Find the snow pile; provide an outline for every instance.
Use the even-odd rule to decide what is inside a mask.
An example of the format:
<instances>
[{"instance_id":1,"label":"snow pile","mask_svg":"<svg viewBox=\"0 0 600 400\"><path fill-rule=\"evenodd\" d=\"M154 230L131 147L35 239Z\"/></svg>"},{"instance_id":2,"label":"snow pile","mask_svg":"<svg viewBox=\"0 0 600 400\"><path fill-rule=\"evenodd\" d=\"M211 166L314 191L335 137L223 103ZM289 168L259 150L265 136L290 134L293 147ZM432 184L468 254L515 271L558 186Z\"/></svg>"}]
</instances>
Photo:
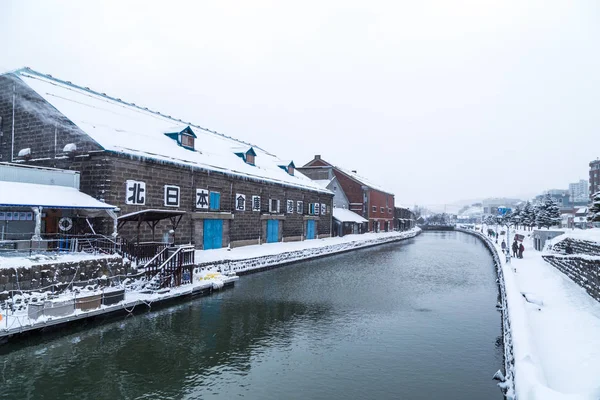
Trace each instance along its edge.
<instances>
[{"instance_id":1,"label":"snow pile","mask_svg":"<svg viewBox=\"0 0 600 400\"><path fill-rule=\"evenodd\" d=\"M578 229L574 230L570 230L561 235L552 240L555 244L564 239L569 238L573 239L600 243L600 228L596 228L592 229L588 229L584 230Z\"/></svg>"}]
</instances>

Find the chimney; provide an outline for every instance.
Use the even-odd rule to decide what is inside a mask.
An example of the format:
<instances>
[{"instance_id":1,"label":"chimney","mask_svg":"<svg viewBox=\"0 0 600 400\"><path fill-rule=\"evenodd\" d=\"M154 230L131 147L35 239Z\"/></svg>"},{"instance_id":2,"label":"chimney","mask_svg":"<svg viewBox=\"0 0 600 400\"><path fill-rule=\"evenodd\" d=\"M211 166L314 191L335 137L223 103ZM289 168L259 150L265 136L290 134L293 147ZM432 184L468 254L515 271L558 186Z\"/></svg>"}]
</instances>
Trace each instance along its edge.
<instances>
[{"instance_id":1,"label":"chimney","mask_svg":"<svg viewBox=\"0 0 600 400\"><path fill-rule=\"evenodd\" d=\"M321 155L315 155L314 158L316 160L320 160L321 159Z\"/></svg>"},{"instance_id":2,"label":"chimney","mask_svg":"<svg viewBox=\"0 0 600 400\"><path fill-rule=\"evenodd\" d=\"M352 170L351 172L356 174L357 172L357 170Z\"/></svg>"}]
</instances>

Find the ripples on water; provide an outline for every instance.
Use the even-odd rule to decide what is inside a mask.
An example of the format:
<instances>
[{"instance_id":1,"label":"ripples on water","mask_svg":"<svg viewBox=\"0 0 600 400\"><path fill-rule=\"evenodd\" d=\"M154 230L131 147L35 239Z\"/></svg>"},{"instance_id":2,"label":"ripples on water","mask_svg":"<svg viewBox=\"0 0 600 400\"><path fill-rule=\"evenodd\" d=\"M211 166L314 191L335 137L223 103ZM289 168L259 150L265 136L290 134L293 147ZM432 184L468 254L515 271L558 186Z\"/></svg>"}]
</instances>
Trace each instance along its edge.
<instances>
[{"instance_id":1,"label":"ripples on water","mask_svg":"<svg viewBox=\"0 0 600 400\"><path fill-rule=\"evenodd\" d=\"M102 324L93 324L0 348L1 366L0 397L4 399L182 399L239 398L262 399L502 399L491 377L502 364L501 349L496 342L500 334L500 316L495 310L497 292L491 257L476 238L456 232L423 233L416 239L289 266L241 278L236 288L208 297L132 317L119 317Z\"/></svg>"}]
</instances>

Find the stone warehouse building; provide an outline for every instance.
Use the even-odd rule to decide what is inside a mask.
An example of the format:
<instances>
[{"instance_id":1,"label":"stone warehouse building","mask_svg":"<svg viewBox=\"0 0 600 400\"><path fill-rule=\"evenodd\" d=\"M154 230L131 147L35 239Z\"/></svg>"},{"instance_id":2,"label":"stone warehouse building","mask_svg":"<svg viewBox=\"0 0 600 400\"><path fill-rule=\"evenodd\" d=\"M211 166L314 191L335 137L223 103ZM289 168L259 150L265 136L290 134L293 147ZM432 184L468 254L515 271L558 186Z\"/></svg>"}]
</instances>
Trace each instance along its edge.
<instances>
[{"instance_id":1,"label":"stone warehouse building","mask_svg":"<svg viewBox=\"0 0 600 400\"><path fill-rule=\"evenodd\" d=\"M169 239L179 243L194 243L197 248L207 249L282 241L292 241L331 236L333 194L296 170L293 161L280 159L263 149L207 129L65 81L25 68L0 76L0 161L52 167L81 171L81 190L95 198L119 207L119 235L131 240L146 241Z\"/></svg>"},{"instance_id":2,"label":"stone warehouse building","mask_svg":"<svg viewBox=\"0 0 600 400\"><path fill-rule=\"evenodd\" d=\"M368 229L375 232L384 231L390 231L394 229L394 194L376 185L360 175L355 171L350 171L333 165L322 159L320 155L315 155L315 158L299 169L304 174L315 180L331 180L334 176L339 183L343 192L348 200L349 210L358 214L368 220Z\"/></svg>"}]
</instances>

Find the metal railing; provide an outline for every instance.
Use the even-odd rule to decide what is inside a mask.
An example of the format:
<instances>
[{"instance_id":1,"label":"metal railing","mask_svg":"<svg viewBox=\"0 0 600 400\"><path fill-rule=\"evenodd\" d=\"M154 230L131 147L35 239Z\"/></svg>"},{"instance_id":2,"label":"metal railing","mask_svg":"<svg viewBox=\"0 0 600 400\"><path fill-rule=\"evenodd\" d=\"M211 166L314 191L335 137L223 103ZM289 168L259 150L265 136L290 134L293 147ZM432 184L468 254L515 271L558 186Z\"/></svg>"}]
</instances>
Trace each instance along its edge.
<instances>
[{"instance_id":1,"label":"metal railing","mask_svg":"<svg viewBox=\"0 0 600 400\"><path fill-rule=\"evenodd\" d=\"M30 255L39 253L85 252L91 254L115 254L117 251L117 243L110 238L100 235L45 235L40 239L22 239L4 240L0 241L0 256L17 256Z\"/></svg>"},{"instance_id":2,"label":"metal railing","mask_svg":"<svg viewBox=\"0 0 600 400\"><path fill-rule=\"evenodd\" d=\"M117 252L122 256L127 258L139 266L143 266L149 263L154 257L165 249L169 247L169 243L157 242L145 242L139 243L120 238L117 243Z\"/></svg>"},{"instance_id":3,"label":"metal railing","mask_svg":"<svg viewBox=\"0 0 600 400\"><path fill-rule=\"evenodd\" d=\"M192 283L192 271L195 261L195 250L193 246L181 246L179 247L170 247L165 249L158 254L155 260L164 259L162 263L155 262L147 264L146 271L146 275L149 280L158 277L160 281L159 288L179 286L184 283Z\"/></svg>"}]
</instances>

